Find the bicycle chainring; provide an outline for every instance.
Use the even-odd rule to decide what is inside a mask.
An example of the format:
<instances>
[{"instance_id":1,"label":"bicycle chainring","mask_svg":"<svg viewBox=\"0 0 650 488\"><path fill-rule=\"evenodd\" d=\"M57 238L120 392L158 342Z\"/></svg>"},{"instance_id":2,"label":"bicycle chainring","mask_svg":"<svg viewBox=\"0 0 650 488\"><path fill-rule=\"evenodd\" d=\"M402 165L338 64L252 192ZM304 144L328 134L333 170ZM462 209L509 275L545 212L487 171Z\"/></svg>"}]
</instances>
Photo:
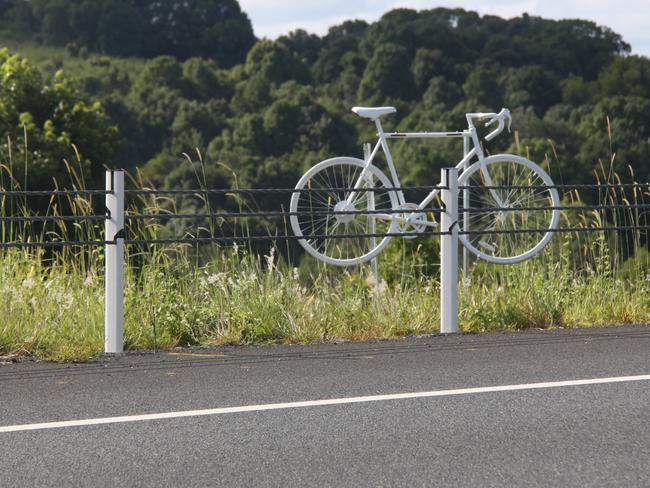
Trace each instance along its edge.
<instances>
[{"instance_id":1,"label":"bicycle chainring","mask_svg":"<svg viewBox=\"0 0 650 488\"><path fill-rule=\"evenodd\" d=\"M396 232L401 233L406 233L410 234L421 233L426 230L428 220L425 212L420 211L416 203L406 203L399 206L397 210L404 210L404 213L399 213L393 214L402 219L408 219L408 221L400 220L397 221ZM408 239L412 239L418 237L417 235L404 235L403 238Z\"/></svg>"}]
</instances>

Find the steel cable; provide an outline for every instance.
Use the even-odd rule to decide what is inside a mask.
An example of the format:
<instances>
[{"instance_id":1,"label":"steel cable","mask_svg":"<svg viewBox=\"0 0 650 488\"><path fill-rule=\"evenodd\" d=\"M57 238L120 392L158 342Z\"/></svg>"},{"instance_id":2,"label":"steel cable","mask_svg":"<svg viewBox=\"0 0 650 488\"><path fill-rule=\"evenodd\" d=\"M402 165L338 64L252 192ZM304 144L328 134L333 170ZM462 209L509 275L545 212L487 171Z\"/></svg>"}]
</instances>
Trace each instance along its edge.
<instances>
[{"instance_id":1,"label":"steel cable","mask_svg":"<svg viewBox=\"0 0 650 488\"><path fill-rule=\"evenodd\" d=\"M92 247L109 245L116 243L113 241L44 241L42 242L18 242L0 243L0 248L32 248L45 247L88 246Z\"/></svg>"},{"instance_id":2,"label":"steel cable","mask_svg":"<svg viewBox=\"0 0 650 488\"><path fill-rule=\"evenodd\" d=\"M0 197L5 196L13 197L14 196L83 196L106 195L114 193L109 190L54 190L50 191L34 190L14 190L10 191L0 191Z\"/></svg>"},{"instance_id":3,"label":"steel cable","mask_svg":"<svg viewBox=\"0 0 650 488\"><path fill-rule=\"evenodd\" d=\"M227 194L266 194L289 193L302 193L325 192L339 191L346 192L367 192L390 191L400 191L407 190L422 191L438 189L448 189L447 186L434 186L389 187L360 188L356 189L348 187L308 188L280 188L252 189L170 189L164 189L160 190L156 189L135 189L125 190L125 194L132 195L152 195L159 194L180 195L189 194L193 195L208 194L216 194L220 195Z\"/></svg>"},{"instance_id":4,"label":"steel cable","mask_svg":"<svg viewBox=\"0 0 650 488\"><path fill-rule=\"evenodd\" d=\"M107 216L93 215L85 216L87 215L79 215L77 216L0 216L0 222L45 222L68 221L104 221L111 218Z\"/></svg>"}]
</instances>

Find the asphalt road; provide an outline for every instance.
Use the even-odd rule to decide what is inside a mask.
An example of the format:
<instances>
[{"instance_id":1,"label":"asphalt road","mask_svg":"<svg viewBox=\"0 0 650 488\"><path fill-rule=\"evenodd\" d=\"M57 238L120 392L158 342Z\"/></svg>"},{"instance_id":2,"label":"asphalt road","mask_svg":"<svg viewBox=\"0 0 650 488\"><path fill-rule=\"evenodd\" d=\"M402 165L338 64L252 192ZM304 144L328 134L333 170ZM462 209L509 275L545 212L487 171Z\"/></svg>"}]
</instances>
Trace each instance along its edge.
<instances>
[{"instance_id":1,"label":"asphalt road","mask_svg":"<svg viewBox=\"0 0 650 488\"><path fill-rule=\"evenodd\" d=\"M416 338L374 343L196 349L156 354L133 354L82 365L31 363L0 365L0 487L65 486L297 486L499 486L650 486L650 326L613 328ZM59 424L28 431L35 423L85 420L87 425L69 427ZM161 414L151 421L137 417L144 414ZM294 404L327 399L329 404ZM401 399L386 396L403 392Z\"/></svg>"}]
</instances>

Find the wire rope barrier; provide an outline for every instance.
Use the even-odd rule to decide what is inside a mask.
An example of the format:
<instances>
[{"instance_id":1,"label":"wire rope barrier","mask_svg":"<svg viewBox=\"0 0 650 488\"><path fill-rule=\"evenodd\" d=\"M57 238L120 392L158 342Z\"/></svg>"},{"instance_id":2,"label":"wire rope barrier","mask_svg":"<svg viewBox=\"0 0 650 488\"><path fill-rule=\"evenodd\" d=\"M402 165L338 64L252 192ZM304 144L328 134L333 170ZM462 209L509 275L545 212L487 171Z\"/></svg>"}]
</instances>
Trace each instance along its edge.
<instances>
[{"instance_id":1,"label":"wire rope barrier","mask_svg":"<svg viewBox=\"0 0 650 488\"><path fill-rule=\"evenodd\" d=\"M30 222L56 222L61 221L65 222L100 221L104 221L109 217L105 215L66 215L62 216L54 215L48 216L28 215L26 216L0 216L0 223L7 222L29 223Z\"/></svg>"},{"instance_id":2,"label":"wire rope barrier","mask_svg":"<svg viewBox=\"0 0 650 488\"><path fill-rule=\"evenodd\" d=\"M646 188L650 189L650 183L640 183L602 184L599 183L595 184L566 184L544 185L481 185L481 189L491 190L506 189L510 190L525 189L541 190L546 189L615 189L638 188ZM477 186L465 185L459 185L458 190L475 189Z\"/></svg>"},{"instance_id":3,"label":"wire rope barrier","mask_svg":"<svg viewBox=\"0 0 650 488\"><path fill-rule=\"evenodd\" d=\"M336 210L328 211L298 211L294 212L286 211L254 212L225 212L198 214L174 214L168 213L146 214L126 214L124 219L129 220L164 219L189 219L212 218L253 217L265 217L318 216L357 215L368 215L401 214L408 213L413 210L403 209L386 209L384 210L356 210L340 211ZM444 208L426 208L418 211L425 213L442 213Z\"/></svg>"},{"instance_id":4,"label":"wire rope barrier","mask_svg":"<svg viewBox=\"0 0 650 488\"><path fill-rule=\"evenodd\" d=\"M443 170L441 180L446 184L426 186L350 188L346 187L314 188L147 189L124 189L124 173L120 171L107 171L105 190L18 190L0 191L0 199L43 197L56 198L105 197L105 214L78 214L65 210L63 215L44 215L23 213L29 206L22 203L14 216L6 205L0 219L0 227L7 242L0 242L0 249L21 248L48 248L57 249L68 247L104 248L106 263L106 302L105 351L122 352L123 308L123 269L126 247L180 244L194 245L245 242L289 242L314 240L367 239L394 237L441 236L441 281L447 284L444 308L448 319L455 303L448 298L458 275L452 269L458 267L458 236L493 234L528 234L650 231L648 215L650 204L633 200L629 203L613 200L592 204L578 201L574 204L544 205L467 206L460 209L458 203L463 190L472 190L478 187L458 184L458 171L452 168ZM244 208L237 211L212 208L207 197L239 195L254 197L259 195L276 196L318 192L333 195L370 192L411 192L439 190L438 198L422 209L412 203L396 207L394 197L388 209L356 209L354 205L338 208L329 203L317 210L288 211L279 203L281 210ZM317 226L299 235L280 230L274 235L267 221L262 223L266 228L266 233L256 225L247 234L237 235L229 219L250 219L337 218L344 223L357 216L374 216L367 221L382 222L386 225L380 232L373 227L351 226L348 232L326 232ZM539 212L584 212L594 218L571 225L558 225L557 221L547 228L534 221L529 222L530 228L490 228L462 229L459 219L488 213ZM480 186L485 190L593 190L613 192L642 191L643 196L650 187L650 183L617 183L499 186ZM151 207L141 198L124 207L127 197L158 197L196 196L205 198L206 211L177 211L173 203ZM208 226L172 225L173 221L196 221L216 220L219 224ZM93 225L94 232L102 221L104 225L103 239L91 239L99 234L83 233L85 224ZM30 225L40 230L32 235L19 234ZM159 229L180 234L176 236L159 235ZM158 221L160 225L147 230L150 221ZM98 210L97 201L83 208ZM47 230L51 224L60 224L56 228L59 233ZM427 215L440 217L429 222ZM621 217L618 211L630 211Z\"/></svg>"},{"instance_id":5,"label":"wire rope barrier","mask_svg":"<svg viewBox=\"0 0 650 488\"><path fill-rule=\"evenodd\" d=\"M436 189L447 189L447 187L439 184L434 186L382 187L365 187L352 189L347 187L307 188L278 188L244 189L240 188L232 189L127 189L123 192L127 195L183 195L187 194L194 195L202 194L215 195L242 194L275 194L298 193L331 192L344 192L348 191L361 192L398 191L408 190L417 191L430 191Z\"/></svg>"},{"instance_id":6,"label":"wire rope barrier","mask_svg":"<svg viewBox=\"0 0 650 488\"><path fill-rule=\"evenodd\" d=\"M0 197L11 197L22 196L24 197L33 196L104 196L113 192L109 190L12 190L8 191L0 191Z\"/></svg>"},{"instance_id":7,"label":"wire rope barrier","mask_svg":"<svg viewBox=\"0 0 650 488\"><path fill-rule=\"evenodd\" d=\"M163 220L185 220L247 218L283 218L295 216L320 217L324 216L408 214L414 210L397 208L380 210L344 210L318 211L254 211L195 213L174 213L167 211L156 213L133 213L132 209L124 213L124 221ZM267 235L190 237L184 236L175 238L155 239L125 239L124 244L198 243L248 241L312 239L340 239L370 237L404 237L445 235L449 232L420 230L411 232L391 232L293 235ZM633 204L562 205L558 206L467 207L461 211L470 213L554 211L650 210L650 204ZM459 231L459 235L476 234L507 234L553 232L551 233L639 230L650 229L649 225L609 226L540 228ZM1 215L0 224L12 223L91 222L103 222L110 219L110 215L23 215L13 216ZM26 242L0 243L0 248L24 247L101 246L115 242L110 240L101 241L87 240L55 240L44 242ZM112 191L102 190L42 191L22 191L0 192L0 196L5 195L20 196L49 196L110 195ZM229 190L125 190L123 194L182 194L198 192L219 193L229 192ZM555 185L554 188L627 188L650 187L650 184L582 184L578 185ZM263 193L292 192L296 189L236 189L242 193ZM550 186L503 186L481 187L487 189L513 189L550 188ZM399 190L418 190L445 189L445 186L421 186L417 187L403 187ZM417 211L426 214L441 214L444 210L444 204L439 208L426 208ZM360 191L355 189L345 188L336 188L337 191ZM458 186L459 190L468 187ZM368 191L373 189L360 189Z\"/></svg>"},{"instance_id":8,"label":"wire rope barrier","mask_svg":"<svg viewBox=\"0 0 650 488\"><path fill-rule=\"evenodd\" d=\"M80 246L87 247L102 247L116 242L114 241L72 241L50 241L18 242L7 242L0 243L0 249L21 248L45 248L68 247Z\"/></svg>"}]
</instances>

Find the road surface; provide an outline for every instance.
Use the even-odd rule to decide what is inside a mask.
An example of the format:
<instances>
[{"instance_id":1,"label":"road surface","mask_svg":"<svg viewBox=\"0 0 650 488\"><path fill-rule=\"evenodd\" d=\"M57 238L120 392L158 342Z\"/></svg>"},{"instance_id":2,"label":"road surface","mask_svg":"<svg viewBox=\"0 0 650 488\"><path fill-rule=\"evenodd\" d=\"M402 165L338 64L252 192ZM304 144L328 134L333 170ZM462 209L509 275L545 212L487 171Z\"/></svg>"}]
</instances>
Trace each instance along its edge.
<instances>
[{"instance_id":1,"label":"road surface","mask_svg":"<svg viewBox=\"0 0 650 488\"><path fill-rule=\"evenodd\" d=\"M650 326L425 337L383 342L177 350L158 354L131 354L80 365L27 362L0 366L0 486L269 486L273 487L450 486L615 486L644 487L650 485Z\"/></svg>"}]
</instances>

